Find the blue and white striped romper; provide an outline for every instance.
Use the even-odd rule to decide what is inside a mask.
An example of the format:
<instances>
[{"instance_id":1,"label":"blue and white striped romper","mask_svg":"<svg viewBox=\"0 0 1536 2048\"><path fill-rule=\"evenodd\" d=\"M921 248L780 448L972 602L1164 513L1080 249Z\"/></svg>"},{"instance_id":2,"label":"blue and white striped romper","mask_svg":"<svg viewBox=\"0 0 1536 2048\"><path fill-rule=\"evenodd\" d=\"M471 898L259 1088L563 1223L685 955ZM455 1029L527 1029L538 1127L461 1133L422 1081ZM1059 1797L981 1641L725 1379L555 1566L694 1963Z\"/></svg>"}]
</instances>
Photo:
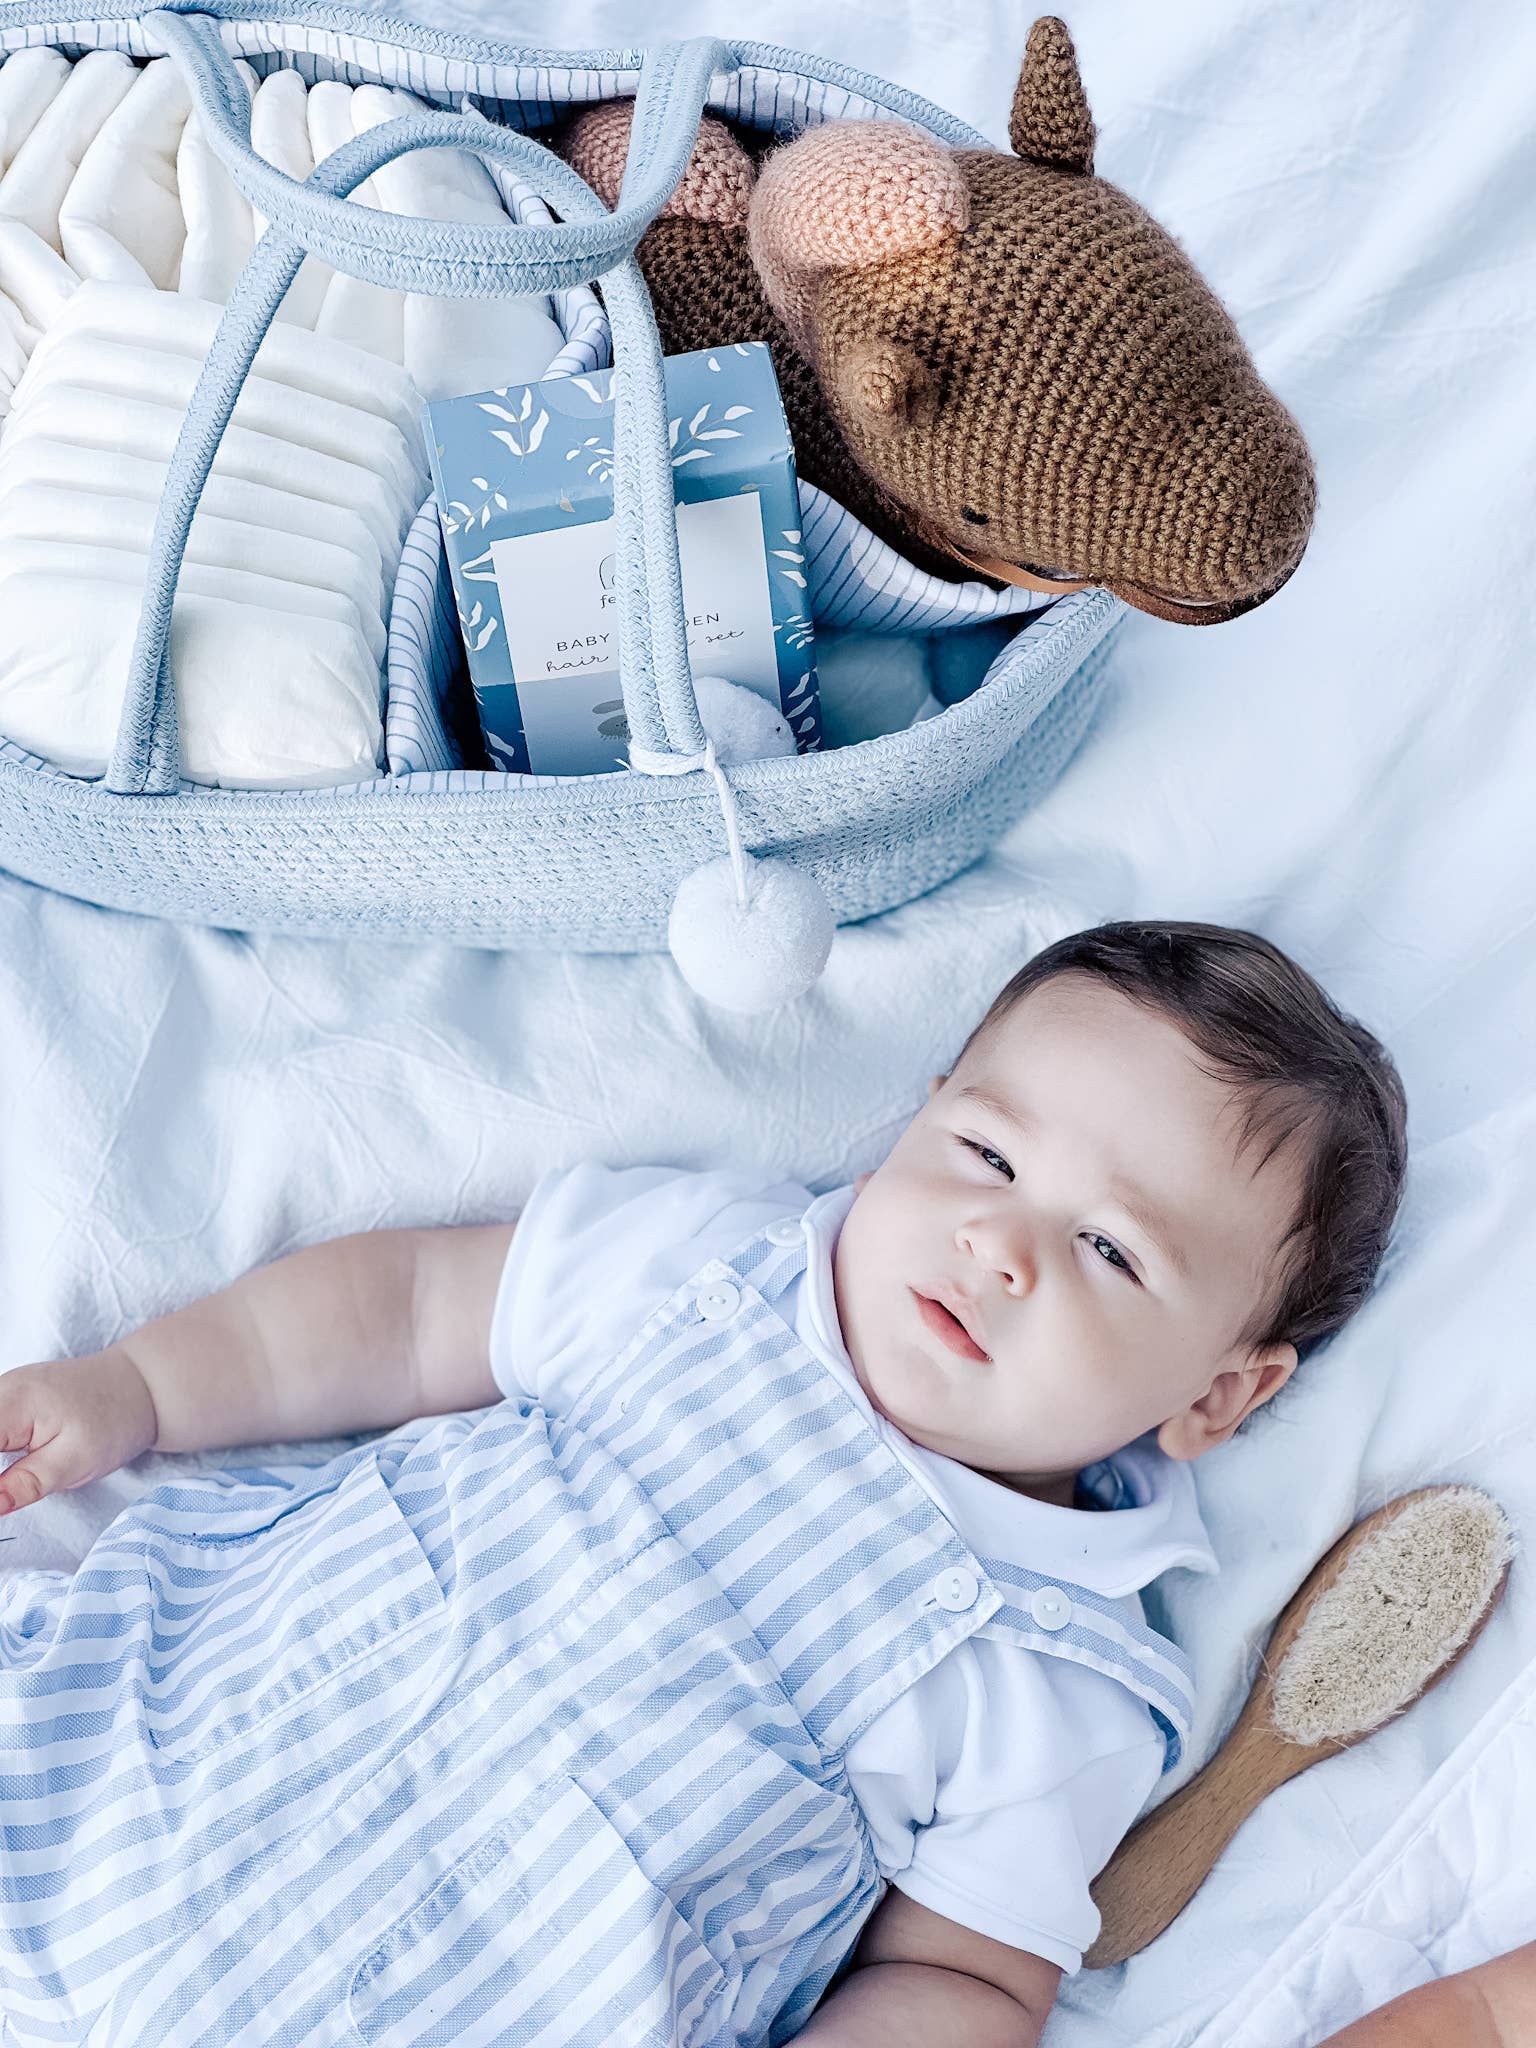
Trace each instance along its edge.
<instances>
[{"instance_id":1,"label":"blue and white striped romper","mask_svg":"<svg viewBox=\"0 0 1536 2048\"><path fill-rule=\"evenodd\" d=\"M526 1400L411 1424L317 1468L249 1469L155 1487L108 1527L76 1574L25 1573L0 1602L0 2041L118 2048L689 2048L784 2042L804 2023L884 1889L842 1758L851 1740L948 1651L978 1631L1112 1675L1148 1703L1175 1757L1190 1705L1179 1653L1144 1627L1137 1607L975 1556L774 1305L805 1264L804 1236L789 1218L703 1268L659 1307L567 1415Z\"/></svg>"}]
</instances>

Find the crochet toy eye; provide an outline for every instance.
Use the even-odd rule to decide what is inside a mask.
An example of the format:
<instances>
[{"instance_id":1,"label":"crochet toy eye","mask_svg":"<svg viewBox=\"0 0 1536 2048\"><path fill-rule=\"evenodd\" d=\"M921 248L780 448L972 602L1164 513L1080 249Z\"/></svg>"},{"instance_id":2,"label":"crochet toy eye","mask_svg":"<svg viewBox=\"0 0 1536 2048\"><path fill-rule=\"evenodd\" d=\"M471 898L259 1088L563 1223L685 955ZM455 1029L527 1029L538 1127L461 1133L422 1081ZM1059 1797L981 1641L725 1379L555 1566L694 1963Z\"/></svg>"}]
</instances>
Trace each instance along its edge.
<instances>
[{"instance_id":1,"label":"crochet toy eye","mask_svg":"<svg viewBox=\"0 0 1536 2048\"><path fill-rule=\"evenodd\" d=\"M967 506L961 508L961 517L970 523L982 526L989 524L989 516Z\"/></svg>"}]
</instances>

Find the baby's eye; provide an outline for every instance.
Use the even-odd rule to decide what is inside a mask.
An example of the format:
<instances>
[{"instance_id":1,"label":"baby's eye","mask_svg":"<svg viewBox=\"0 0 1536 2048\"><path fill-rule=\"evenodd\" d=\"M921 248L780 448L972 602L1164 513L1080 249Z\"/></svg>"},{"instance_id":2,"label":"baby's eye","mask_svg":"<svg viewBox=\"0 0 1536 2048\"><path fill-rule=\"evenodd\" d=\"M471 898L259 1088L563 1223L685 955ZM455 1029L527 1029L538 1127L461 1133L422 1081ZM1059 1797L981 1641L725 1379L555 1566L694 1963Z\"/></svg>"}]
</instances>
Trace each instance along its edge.
<instances>
[{"instance_id":1,"label":"baby's eye","mask_svg":"<svg viewBox=\"0 0 1536 2048\"><path fill-rule=\"evenodd\" d=\"M1012 1168L1002 1156L989 1148L973 1140L962 1138L960 1142L970 1151L980 1157L985 1164L1004 1175L1010 1182L1014 1177Z\"/></svg>"},{"instance_id":2,"label":"baby's eye","mask_svg":"<svg viewBox=\"0 0 1536 2048\"><path fill-rule=\"evenodd\" d=\"M1107 1263L1126 1273L1128 1277L1140 1284L1133 1269L1112 1241L1098 1233L1087 1232L1083 1235L1098 1255Z\"/></svg>"}]
</instances>

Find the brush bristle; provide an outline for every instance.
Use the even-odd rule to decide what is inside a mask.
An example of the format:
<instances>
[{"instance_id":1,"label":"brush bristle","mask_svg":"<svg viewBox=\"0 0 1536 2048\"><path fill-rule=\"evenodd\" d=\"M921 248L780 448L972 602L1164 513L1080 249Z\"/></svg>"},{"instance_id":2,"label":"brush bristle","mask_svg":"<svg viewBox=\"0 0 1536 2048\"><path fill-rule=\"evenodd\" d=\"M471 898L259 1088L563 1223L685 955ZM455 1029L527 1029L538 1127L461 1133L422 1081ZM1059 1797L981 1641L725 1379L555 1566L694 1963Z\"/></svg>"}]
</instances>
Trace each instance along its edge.
<instances>
[{"instance_id":1,"label":"brush bristle","mask_svg":"<svg viewBox=\"0 0 1536 2048\"><path fill-rule=\"evenodd\" d=\"M1378 1727L1416 1699L1461 1650L1494 1599L1513 1552L1512 1532L1500 1507L1486 1495L1471 1487L1445 1487L1413 1500L1360 1544L1331 1588L1318 1599L1273 1676L1271 1717L1280 1735L1302 1746L1353 1739Z\"/></svg>"}]
</instances>

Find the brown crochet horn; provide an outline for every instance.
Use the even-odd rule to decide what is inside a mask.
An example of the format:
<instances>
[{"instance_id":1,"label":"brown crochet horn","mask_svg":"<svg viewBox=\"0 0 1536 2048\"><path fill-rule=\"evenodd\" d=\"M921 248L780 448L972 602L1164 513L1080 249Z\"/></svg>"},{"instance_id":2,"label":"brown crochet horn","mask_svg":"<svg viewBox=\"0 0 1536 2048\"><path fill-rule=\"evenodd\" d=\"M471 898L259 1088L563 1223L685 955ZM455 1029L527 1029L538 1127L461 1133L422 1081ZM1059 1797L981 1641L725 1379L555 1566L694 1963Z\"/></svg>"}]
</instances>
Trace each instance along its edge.
<instances>
[{"instance_id":1,"label":"brown crochet horn","mask_svg":"<svg viewBox=\"0 0 1536 2048\"><path fill-rule=\"evenodd\" d=\"M1064 22L1055 17L1041 17L1031 28L1011 110L1008 135L1015 154L1050 168L1091 175L1096 132L1078 69L1074 45Z\"/></svg>"}]
</instances>

